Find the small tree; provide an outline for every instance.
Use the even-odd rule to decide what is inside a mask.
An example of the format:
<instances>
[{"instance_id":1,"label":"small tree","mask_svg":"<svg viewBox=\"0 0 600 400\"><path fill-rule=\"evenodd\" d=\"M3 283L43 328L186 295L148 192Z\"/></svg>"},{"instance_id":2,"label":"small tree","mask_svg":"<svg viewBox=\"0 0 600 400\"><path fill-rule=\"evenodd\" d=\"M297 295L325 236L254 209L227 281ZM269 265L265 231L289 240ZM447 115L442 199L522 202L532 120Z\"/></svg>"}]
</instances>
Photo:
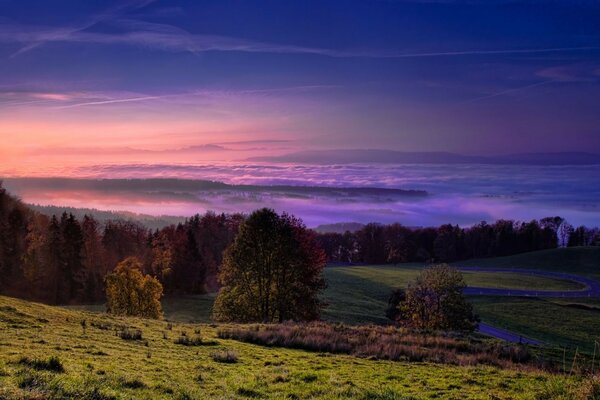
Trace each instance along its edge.
<instances>
[{"instance_id":1,"label":"small tree","mask_svg":"<svg viewBox=\"0 0 600 400\"><path fill-rule=\"evenodd\" d=\"M242 225L234 241L225 251L223 265L219 275L219 280L223 286L218 294L213 311L215 319L223 321L266 322L293 320L313 320L318 318L322 304L318 297L320 290L325 287L321 273L325 263L325 254L317 244L313 233L307 229L300 220L286 214L280 215L267 208L253 212Z\"/></svg>"},{"instance_id":2,"label":"small tree","mask_svg":"<svg viewBox=\"0 0 600 400\"><path fill-rule=\"evenodd\" d=\"M410 327L427 330L463 331L469 332L475 330L478 325L478 318L474 313L471 305L463 294L463 290L466 286L462 274L457 270L445 264L440 264L428 268L422 271L413 284L408 287L404 301L400 302L399 322Z\"/></svg>"},{"instance_id":3,"label":"small tree","mask_svg":"<svg viewBox=\"0 0 600 400\"><path fill-rule=\"evenodd\" d=\"M162 317L162 310L160 301L163 291L163 287L157 279L148 275L144 275L141 271L142 264L136 257L129 257L119 263L113 272L107 275L105 281L107 301L107 312L118 315L138 316L157 319Z\"/></svg>"}]
</instances>

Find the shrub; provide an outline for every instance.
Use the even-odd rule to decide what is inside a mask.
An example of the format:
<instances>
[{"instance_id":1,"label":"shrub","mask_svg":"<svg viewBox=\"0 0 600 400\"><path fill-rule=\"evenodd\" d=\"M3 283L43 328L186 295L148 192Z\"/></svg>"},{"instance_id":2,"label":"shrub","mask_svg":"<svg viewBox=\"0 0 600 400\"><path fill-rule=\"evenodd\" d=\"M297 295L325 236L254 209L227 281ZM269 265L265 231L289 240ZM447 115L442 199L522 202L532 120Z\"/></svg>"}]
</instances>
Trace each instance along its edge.
<instances>
[{"instance_id":1,"label":"shrub","mask_svg":"<svg viewBox=\"0 0 600 400\"><path fill-rule=\"evenodd\" d=\"M61 373L65 371L63 366L59 358L55 356L51 356L48 360L32 359L25 357L20 358L18 362L19 364L24 365L37 370L45 370L54 372Z\"/></svg>"},{"instance_id":2,"label":"shrub","mask_svg":"<svg viewBox=\"0 0 600 400\"><path fill-rule=\"evenodd\" d=\"M220 351L215 351L210 354L213 360L217 362L224 363L237 363L238 361L238 356L236 352L231 350L218 350Z\"/></svg>"}]
</instances>

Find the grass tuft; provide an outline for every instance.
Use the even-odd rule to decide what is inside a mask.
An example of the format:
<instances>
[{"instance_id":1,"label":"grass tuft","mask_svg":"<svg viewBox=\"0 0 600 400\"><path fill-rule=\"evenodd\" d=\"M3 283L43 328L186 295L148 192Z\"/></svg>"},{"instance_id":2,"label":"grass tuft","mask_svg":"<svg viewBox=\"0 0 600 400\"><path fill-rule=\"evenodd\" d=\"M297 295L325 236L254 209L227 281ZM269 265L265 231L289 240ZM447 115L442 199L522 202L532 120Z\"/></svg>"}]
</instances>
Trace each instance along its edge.
<instances>
[{"instance_id":1,"label":"grass tuft","mask_svg":"<svg viewBox=\"0 0 600 400\"><path fill-rule=\"evenodd\" d=\"M238 357L237 352L228 349L224 350L213 351L210 355L215 362L232 364L238 362Z\"/></svg>"},{"instance_id":2,"label":"grass tuft","mask_svg":"<svg viewBox=\"0 0 600 400\"><path fill-rule=\"evenodd\" d=\"M24 365L28 367L32 368L36 370L43 370L60 373L63 373L65 370L59 358L55 356L50 357L48 360L32 359L24 356L19 359L18 364Z\"/></svg>"},{"instance_id":3,"label":"grass tuft","mask_svg":"<svg viewBox=\"0 0 600 400\"><path fill-rule=\"evenodd\" d=\"M143 340L143 335L141 330L137 329L127 328L120 330L117 334L121 339L126 340L139 341Z\"/></svg>"}]
</instances>

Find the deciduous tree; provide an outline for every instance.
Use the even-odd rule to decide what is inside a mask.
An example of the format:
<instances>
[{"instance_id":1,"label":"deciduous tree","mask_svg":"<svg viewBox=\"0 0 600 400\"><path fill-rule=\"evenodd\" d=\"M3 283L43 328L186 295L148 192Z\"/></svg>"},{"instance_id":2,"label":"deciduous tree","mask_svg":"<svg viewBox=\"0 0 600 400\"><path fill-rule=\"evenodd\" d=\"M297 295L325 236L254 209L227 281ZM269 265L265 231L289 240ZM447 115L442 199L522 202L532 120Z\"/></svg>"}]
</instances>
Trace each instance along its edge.
<instances>
[{"instance_id":1,"label":"deciduous tree","mask_svg":"<svg viewBox=\"0 0 600 400\"><path fill-rule=\"evenodd\" d=\"M162 286L157 279L149 275L145 275L141 272L142 264L139 260L133 257L129 257L117 265L114 271L106 276L105 283L106 287L107 307L107 312L118 315L138 316L157 319L162 317L162 310L160 300L162 296L163 290Z\"/></svg>"},{"instance_id":2,"label":"deciduous tree","mask_svg":"<svg viewBox=\"0 0 600 400\"><path fill-rule=\"evenodd\" d=\"M306 228L300 220L286 214L280 215L269 209L263 209L253 212L241 226L239 233L232 244L225 252L223 265L219 275L220 282L223 286L219 292L214 308L214 318L223 321L240 321L244 322L257 321L266 322L292 320L313 320L318 318L323 305L318 296L325 285L321 273L325 263L325 254L316 242L314 234Z\"/></svg>"},{"instance_id":3,"label":"deciduous tree","mask_svg":"<svg viewBox=\"0 0 600 400\"><path fill-rule=\"evenodd\" d=\"M406 292L405 300L399 304L401 318L400 323L414 328L428 330L461 331L472 331L477 327L478 319L463 293L465 283L461 273L445 264L441 264L424 269L414 282L410 284Z\"/></svg>"}]
</instances>

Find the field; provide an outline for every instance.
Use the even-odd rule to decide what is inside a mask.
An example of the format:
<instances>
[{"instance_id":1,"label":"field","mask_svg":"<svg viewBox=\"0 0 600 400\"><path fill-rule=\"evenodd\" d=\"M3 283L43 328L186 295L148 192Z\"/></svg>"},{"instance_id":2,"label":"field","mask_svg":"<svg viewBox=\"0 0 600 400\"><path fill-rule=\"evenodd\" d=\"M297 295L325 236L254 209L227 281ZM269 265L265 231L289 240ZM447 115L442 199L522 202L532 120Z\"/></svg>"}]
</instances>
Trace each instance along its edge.
<instances>
[{"instance_id":1,"label":"field","mask_svg":"<svg viewBox=\"0 0 600 400\"><path fill-rule=\"evenodd\" d=\"M508 297L472 296L471 300L483 321L547 343L553 346L567 346L589 352L593 351L595 341L600 341L600 299L587 298L545 299ZM391 288L404 286L417 275L422 265L411 264L398 266L369 266L331 267L324 270L328 285L323 298L328 304L322 315L324 320L349 323L369 323L384 324L388 322L384 314ZM570 248L530 253L508 257L461 262L460 266L505 267L520 267L541 269L547 264L550 271L564 271L600 278L600 248ZM480 287L523 288L555 290L577 290L581 286L575 282L509 273L464 273L467 284ZM214 295L204 295L162 300L166 318L173 321L211 323L210 316ZM86 306L80 308L103 312L104 306Z\"/></svg>"},{"instance_id":2,"label":"field","mask_svg":"<svg viewBox=\"0 0 600 400\"><path fill-rule=\"evenodd\" d=\"M357 357L260 346L216 338L216 327L212 325L196 325L137 319L112 317L104 314L52 307L0 296L0 398L19 399L135 399L158 398L193 399L216 398L298 398L419 399L585 399L589 383L574 375L555 375L533 370L503 370L492 367L464 367L414 362L376 361ZM183 332L190 338L203 338L196 346L185 346L174 342ZM136 329L140 331L142 337L135 341Z\"/></svg>"},{"instance_id":3,"label":"field","mask_svg":"<svg viewBox=\"0 0 600 400\"><path fill-rule=\"evenodd\" d=\"M324 313L324 317L329 320L356 323L386 323L384 314L389 294L395 288L404 287L417 276L422 266L355 266L328 268L325 272L325 276L329 285L325 293L325 299L329 306ZM509 273L463 273L468 285L479 287L490 287L520 289L574 290L582 289L580 284L574 282Z\"/></svg>"},{"instance_id":4,"label":"field","mask_svg":"<svg viewBox=\"0 0 600 400\"><path fill-rule=\"evenodd\" d=\"M595 343L600 343L600 307L587 299L566 299L507 297L498 297L479 296L470 298L475 308L486 322L495 326L518 332L523 335L537 339L552 345L565 346L572 349L577 348L581 351L592 353Z\"/></svg>"},{"instance_id":5,"label":"field","mask_svg":"<svg viewBox=\"0 0 600 400\"><path fill-rule=\"evenodd\" d=\"M512 256L462 261L456 264L463 266L498 267L508 267L538 269L549 271L565 272L583 275L600 280L600 247L574 247L572 248L563 248L526 253Z\"/></svg>"}]
</instances>

